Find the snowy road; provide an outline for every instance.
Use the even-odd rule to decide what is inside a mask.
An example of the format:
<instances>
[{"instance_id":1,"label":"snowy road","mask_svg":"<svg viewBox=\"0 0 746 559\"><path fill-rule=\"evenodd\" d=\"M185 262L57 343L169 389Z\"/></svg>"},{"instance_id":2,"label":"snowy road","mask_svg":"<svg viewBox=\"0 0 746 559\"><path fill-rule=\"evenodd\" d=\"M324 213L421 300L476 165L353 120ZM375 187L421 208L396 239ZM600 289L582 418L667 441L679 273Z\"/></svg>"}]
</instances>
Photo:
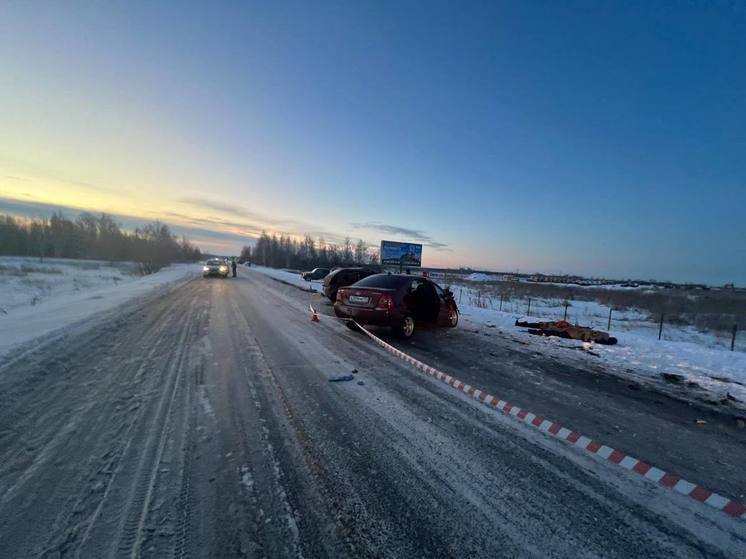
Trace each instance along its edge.
<instances>
[{"instance_id":1,"label":"snowy road","mask_svg":"<svg viewBox=\"0 0 746 559\"><path fill-rule=\"evenodd\" d=\"M311 295L245 269L237 280L191 280L102 319L86 332L77 332L0 363L0 557L367 557L746 557L746 523L630 475L497 414L418 373L333 320L311 323L306 311ZM665 412L659 420L642 397L629 409L639 436L660 459L690 470L695 482L714 480L731 495L743 489L744 443L727 427L698 435L683 424L675 432ZM571 390L592 409L608 401L609 425L619 426L625 408L604 389L594 392L592 382L553 377L545 362L519 362L520 356L504 353L503 358L531 373L535 391L506 375L503 391L521 394L527 406L560 406L547 394ZM477 341L463 334L424 333L411 351L438 366L467 366L467 354L488 363ZM549 410L590 430L595 429L591 413L569 405ZM328 377L358 371L354 382L330 383ZM463 343L462 350L436 348L432 339ZM686 455L692 439L714 448ZM716 460L694 456L713 452L726 464L720 471Z\"/></svg>"}]
</instances>

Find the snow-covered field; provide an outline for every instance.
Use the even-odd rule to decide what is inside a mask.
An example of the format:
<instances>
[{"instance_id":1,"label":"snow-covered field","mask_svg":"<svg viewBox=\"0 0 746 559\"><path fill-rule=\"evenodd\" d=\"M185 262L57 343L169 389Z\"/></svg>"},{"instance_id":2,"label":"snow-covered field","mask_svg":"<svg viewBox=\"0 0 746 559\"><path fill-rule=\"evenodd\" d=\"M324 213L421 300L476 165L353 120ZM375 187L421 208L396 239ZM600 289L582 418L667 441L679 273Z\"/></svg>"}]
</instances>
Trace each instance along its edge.
<instances>
[{"instance_id":1,"label":"snow-covered field","mask_svg":"<svg viewBox=\"0 0 746 559\"><path fill-rule=\"evenodd\" d=\"M599 359L620 375L660 379L663 372L682 376L682 382L694 382L717 398L726 398L728 393L740 400L746 401L746 353L739 351L732 352L728 350L729 339L717 338L712 334L700 332L691 327L664 327L662 340L658 341L658 325L650 321L646 313L633 309L613 312L610 333L620 341L617 345L607 346L557 338L544 338L528 334L525 329L514 326L516 319L534 321L563 319L565 310L561 300L532 299L530 316L526 300L503 301L503 310L499 312L499 300L483 298L475 288L452 286L464 323L477 328L493 327L517 337L528 344L527 348L555 352L559 358L569 358L569 354L578 354L578 358ZM603 330L607 330L609 309L593 301L573 301L567 312L567 321ZM310 285L295 272L254 266L254 270L307 290ZM566 347L577 347L591 350L596 356L584 352L567 352ZM740 348L746 347L743 334ZM313 287L319 289L320 282L313 282Z\"/></svg>"},{"instance_id":2,"label":"snow-covered field","mask_svg":"<svg viewBox=\"0 0 746 559\"><path fill-rule=\"evenodd\" d=\"M611 312L611 323L609 327L609 307L595 301L572 300L567 308L566 319L572 323L612 332L618 338L629 334L658 341L659 325L645 310L633 308L616 309ZM525 318L529 315L528 298L506 298L501 302L499 297L489 296L475 288L455 285L452 288L460 307L471 307L483 309L500 314L506 314L514 318ZM713 349L730 350L731 337L728 332L703 332L690 325L674 325L664 321L662 340L674 342L686 342ZM557 320L565 318L564 300L558 299L532 297L530 309L531 320ZM746 352L746 334L742 333L736 340L736 352Z\"/></svg>"},{"instance_id":3,"label":"snow-covered field","mask_svg":"<svg viewBox=\"0 0 746 559\"><path fill-rule=\"evenodd\" d=\"M682 376L682 382L693 382L720 398L727 398L728 393L746 402L746 336L742 333L734 352L730 351L730 336L701 331L691 326L675 326L664 324L662 339L658 340L659 325L652 321L646 312L636 309L614 310L609 328L609 308L594 301L575 301L567 309L567 320L573 323L608 331L620 341L614 346L593 345L592 350L601 360L621 373L660 379L662 372ZM503 300L501 312L499 299L484 297L476 288L455 286L453 290L463 317L476 325L491 326L519 335L531 346L562 349L566 346L589 346L581 342L556 338L543 338L528 334L525 329L516 327L515 320L540 321L564 319L565 310L563 301L555 299L532 298L530 316L527 299Z\"/></svg>"},{"instance_id":4,"label":"snow-covered field","mask_svg":"<svg viewBox=\"0 0 746 559\"><path fill-rule=\"evenodd\" d=\"M468 301L463 301L459 307L464 321L478 328L493 327L518 337L528 344L526 348L548 350L563 358L569 357L565 347L577 347L592 351L596 356L586 354L587 359L597 358L614 369L618 374L659 379L662 372L682 376L682 382L694 382L712 393L717 399L726 398L728 393L746 402L746 353L738 351L734 352L721 348L713 348L689 341L657 340L657 330L654 337L644 331L616 330L612 327L610 333L619 339L618 345L608 346L552 337L545 338L528 334L526 329L515 327L515 319L534 321L547 320L547 315L541 313L541 306L529 317L522 313L502 312L470 305ZM568 312L568 320L575 322L575 317ZM588 319L578 321L583 324L591 323ZM563 318L555 314L549 318ZM596 327L607 327L596 322Z\"/></svg>"},{"instance_id":5,"label":"snow-covered field","mask_svg":"<svg viewBox=\"0 0 746 559\"><path fill-rule=\"evenodd\" d=\"M138 276L136 266L131 263L113 263L87 260L45 259L42 263L36 258L0 257L0 355L16 345L47 335L66 326L77 323L134 298L145 295L155 288L176 282L199 273L199 264L177 264L147 276Z\"/></svg>"}]
</instances>

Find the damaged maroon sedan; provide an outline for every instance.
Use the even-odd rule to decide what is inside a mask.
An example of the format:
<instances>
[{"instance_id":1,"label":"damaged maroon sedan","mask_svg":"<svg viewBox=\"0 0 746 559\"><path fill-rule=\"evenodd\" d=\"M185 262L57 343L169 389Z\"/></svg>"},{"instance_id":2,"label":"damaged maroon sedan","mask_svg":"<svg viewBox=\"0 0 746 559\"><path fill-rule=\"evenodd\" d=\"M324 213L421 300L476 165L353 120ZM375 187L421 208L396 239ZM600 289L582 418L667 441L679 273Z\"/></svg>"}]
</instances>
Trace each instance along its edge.
<instances>
[{"instance_id":1,"label":"damaged maroon sedan","mask_svg":"<svg viewBox=\"0 0 746 559\"><path fill-rule=\"evenodd\" d=\"M392 327L396 333L406 338L412 337L416 325L454 327L458 324L459 312L451 290L444 290L427 278L400 274L375 274L361 280L350 286L339 289L334 306L335 313L338 317L352 319L357 323ZM348 323L353 329L354 324Z\"/></svg>"}]
</instances>

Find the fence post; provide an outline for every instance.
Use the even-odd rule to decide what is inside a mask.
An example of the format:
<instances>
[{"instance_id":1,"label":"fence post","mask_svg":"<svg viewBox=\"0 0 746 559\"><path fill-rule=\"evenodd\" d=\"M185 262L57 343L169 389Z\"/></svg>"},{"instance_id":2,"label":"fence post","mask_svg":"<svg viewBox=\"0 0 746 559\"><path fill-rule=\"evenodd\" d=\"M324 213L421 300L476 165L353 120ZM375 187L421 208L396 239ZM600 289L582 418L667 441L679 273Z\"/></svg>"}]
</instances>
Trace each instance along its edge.
<instances>
[{"instance_id":1,"label":"fence post","mask_svg":"<svg viewBox=\"0 0 746 559\"><path fill-rule=\"evenodd\" d=\"M569 305L569 301L565 299L564 304L564 313L563 320L566 321L567 317L567 310Z\"/></svg>"},{"instance_id":2,"label":"fence post","mask_svg":"<svg viewBox=\"0 0 746 559\"><path fill-rule=\"evenodd\" d=\"M459 291L459 298L458 302L459 306L461 304L461 300L463 288L460 288Z\"/></svg>"},{"instance_id":3,"label":"fence post","mask_svg":"<svg viewBox=\"0 0 746 559\"><path fill-rule=\"evenodd\" d=\"M500 300L499 307L499 311L502 311L503 301L503 294L500 294Z\"/></svg>"},{"instance_id":4,"label":"fence post","mask_svg":"<svg viewBox=\"0 0 746 559\"><path fill-rule=\"evenodd\" d=\"M735 351L735 345L737 330L737 324L734 324L732 328L732 334L731 347L731 351Z\"/></svg>"},{"instance_id":5,"label":"fence post","mask_svg":"<svg viewBox=\"0 0 746 559\"><path fill-rule=\"evenodd\" d=\"M527 316L530 316L531 300L530 296L528 299L528 305Z\"/></svg>"},{"instance_id":6,"label":"fence post","mask_svg":"<svg viewBox=\"0 0 746 559\"><path fill-rule=\"evenodd\" d=\"M478 290L477 294L477 298L476 305L478 308L482 308L481 299L481 290Z\"/></svg>"},{"instance_id":7,"label":"fence post","mask_svg":"<svg viewBox=\"0 0 746 559\"><path fill-rule=\"evenodd\" d=\"M612 314L612 307L610 307L609 310L609 315L608 320L607 331L610 331L611 320Z\"/></svg>"},{"instance_id":8,"label":"fence post","mask_svg":"<svg viewBox=\"0 0 746 559\"><path fill-rule=\"evenodd\" d=\"M660 320L659 329L659 333L658 340L661 340L662 334L663 325L664 319L664 313L661 313Z\"/></svg>"}]
</instances>

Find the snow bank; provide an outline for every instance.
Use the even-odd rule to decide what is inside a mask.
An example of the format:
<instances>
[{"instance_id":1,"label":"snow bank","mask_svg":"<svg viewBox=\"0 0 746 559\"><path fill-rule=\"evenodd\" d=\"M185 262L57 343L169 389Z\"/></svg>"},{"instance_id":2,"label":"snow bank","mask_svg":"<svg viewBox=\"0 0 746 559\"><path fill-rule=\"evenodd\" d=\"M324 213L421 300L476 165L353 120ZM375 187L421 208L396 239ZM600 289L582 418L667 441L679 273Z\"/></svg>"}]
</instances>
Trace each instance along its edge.
<instances>
[{"instance_id":1,"label":"snow bank","mask_svg":"<svg viewBox=\"0 0 746 559\"><path fill-rule=\"evenodd\" d=\"M306 281L301 277L300 272L252 265L251 269L273 278L306 290L314 290L321 291L323 288L323 280L318 280Z\"/></svg>"},{"instance_id":2,"label":"snow bank","mask_svg":"<svg viewBox=\"0 0 746 559\"><path fill-rule=\"evenodd\" d=\"M33 258L0 257L0 338L0 355L15 346L50 334L59 329L79 322L111 309L129 300L146 295L155 288L174 283L199 274L200 264L176 264L148 276L135 275L135 265L128 263L115 263L58 259L45 259L43 263Z\"/></svg>"},{"instance_id":3,"label":"snow bank","mask_svg":"<svg viewBox=\"0 0 746 559\"><path fill-rule=\"evenodd\" d=\"M501 279L501 277L497 275L490 274L480 273L475 272L467 275L461 279L472 282L480 282L497 281Z\"/></svg>"}]
</instances>

